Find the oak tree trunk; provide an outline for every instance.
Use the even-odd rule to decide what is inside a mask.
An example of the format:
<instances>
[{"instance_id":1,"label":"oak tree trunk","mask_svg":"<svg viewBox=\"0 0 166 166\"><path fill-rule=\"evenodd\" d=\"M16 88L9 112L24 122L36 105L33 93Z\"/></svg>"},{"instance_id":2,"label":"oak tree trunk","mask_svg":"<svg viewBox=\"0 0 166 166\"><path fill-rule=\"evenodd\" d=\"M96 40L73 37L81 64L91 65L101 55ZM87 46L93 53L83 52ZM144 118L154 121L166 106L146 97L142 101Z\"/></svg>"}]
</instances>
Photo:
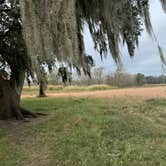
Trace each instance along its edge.
<instances>
[{"instance_id":1,"label":"oak tree trunk","mask_svg":"<svg viewBox=\"0 0 166 166\"><path fill-rule=\"evenodd\" d=\"M18 75L12 75L10 80L6 80L2 77L0 75L0 118L1 120L15 118L19 120L23 120L26 117L36 117L36 115L20 107L20 99L23 86L25 74L23 70L22 72L17 73ZM16 76L17 76L17 80L16 77Z\"/></svg>"},{"instance_id":2,"label":"oak tree trunk","mask_svg":"<svg viewBox=\"0 0 166 166\"><path fill-rule=\"evenodd\" d=\"M19 106L20 97L15 90L15 89L12 88L10 84L10 81L6 80L2 80L1 78L0 83L0 118L3 119L9 119L15 117L18 119L23 119L23 115L21 113L19 109L20 109Z\"/></svg>"}]
</instances>

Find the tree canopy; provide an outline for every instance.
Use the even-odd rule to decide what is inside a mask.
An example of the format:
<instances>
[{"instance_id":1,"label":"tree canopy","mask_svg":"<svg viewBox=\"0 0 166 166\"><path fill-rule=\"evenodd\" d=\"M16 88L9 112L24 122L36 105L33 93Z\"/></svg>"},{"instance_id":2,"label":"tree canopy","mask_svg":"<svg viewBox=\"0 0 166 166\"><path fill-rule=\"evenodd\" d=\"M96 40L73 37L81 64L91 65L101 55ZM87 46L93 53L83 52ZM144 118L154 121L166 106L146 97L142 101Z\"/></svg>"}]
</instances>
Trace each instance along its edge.
<instances>
[{"instance_id":1,"label":"tree canopy","mask_svg":"<svg viewBox=\"0 0 166 166\"><path fill-rule=\"evenodd\" d=\"M138 40L142 30L142 23L144 22L147 30L150 35L153 35L153 31L149 14L149 0L100 0L57 0L53 1L41 0L36 1L30 0L20 0L21 4L23 25L24 29L24 35L30 57L35 57L39 56L49 65L55 57L60 61L64 61L79 68L84 66L85 61L84 60L83 27L85 22L88 24L90 32L92 36L95 48L100 54L101 56L106 55L109 50L116 63L120 63L120 57L119 42L122 41L127 45L129 54L130 56L134 56L135 48L139 42ZM160 0L164 10L166 5L165 0Z\"/></svg>"},{"instance_id":2,"label":"tree canopy","mask_svg":"<svg viewBox=\"0 0 166 166\"><path fill-rule=\"evenodd\" d=\"M81 67L86 74L90 71L86 61L84 49L83 32L85 22L87 23L94 42L94 48L100 53L101 57L106 56L109 51L110 51L113 58L117 64L121 64L120 55L119 43L122 42L127 45L128 51L130 56L134 56L135 47L139 44L139 37L142 31L142 24L145 23L147 31L153 37L153 30L150 19L149 8L150 3L149 0L102 0L104 1L96 0L56 0L52 1L44 0L1 0L0 5L0 34L1 40L0 44L1 48L0 56L1 66L1 73L3 68L7 63L11 69L11 62L24 67L32 73L35 71L38 75L40 72L40 68L43 66L51 69L57 61L65 62L80 71ZM160 0L164 10L166 10L166 0ZM163 54L161 48L159 47L161 58L164 62ZM6 47L7 49L2 49Z\"/></svg>"}]
</instances>

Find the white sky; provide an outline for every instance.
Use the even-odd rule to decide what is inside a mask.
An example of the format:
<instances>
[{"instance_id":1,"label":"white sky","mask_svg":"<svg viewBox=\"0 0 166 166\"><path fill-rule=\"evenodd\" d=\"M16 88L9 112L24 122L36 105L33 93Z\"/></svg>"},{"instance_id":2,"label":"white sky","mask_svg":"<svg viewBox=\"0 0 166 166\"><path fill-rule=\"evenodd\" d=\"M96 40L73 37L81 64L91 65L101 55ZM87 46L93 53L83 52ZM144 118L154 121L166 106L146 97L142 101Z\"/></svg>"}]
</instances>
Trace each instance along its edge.
<instances>
[{"instance_id":1,"label":"white sky","mask_svg":"<svg viewBox=\"0 0 166 166\"><path fill-rule=\"evenodd\" d=\"M124 66L124 68L127 72L132 73L143 73L146 75L158 75L162 74L161 66L162 66L157 47L155 43L149 36L146 32L146 30L145 30L140 38L140 42L139 47L136 51L135 57L131 59L129 57L126 48L121 48L122 55L122 59ZM151 18L154 30L160 44L163 49L163 50L166 55L166 14L162 9L159 0L151 0L151 6L150 10ZM104 67L106 72L113 72L116 68L116 66L111 57L111 55L108 55L108 58L101 62L100 56L93 48L93 43L91 37L87 28L86 27L84 32L85 36L85 45L86 53L93 55L96 63L97 68L98 67Z\"/></svg>"}]
</instances>

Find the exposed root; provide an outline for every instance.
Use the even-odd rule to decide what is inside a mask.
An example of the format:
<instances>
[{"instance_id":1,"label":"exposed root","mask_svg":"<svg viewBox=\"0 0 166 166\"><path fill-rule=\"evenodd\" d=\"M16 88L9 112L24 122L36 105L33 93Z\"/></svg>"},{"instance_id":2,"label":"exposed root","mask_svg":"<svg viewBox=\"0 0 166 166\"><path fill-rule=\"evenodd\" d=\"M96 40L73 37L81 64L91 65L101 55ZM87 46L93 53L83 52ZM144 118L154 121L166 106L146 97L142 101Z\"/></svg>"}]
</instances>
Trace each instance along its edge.
<instances>
[{"instance_id":1,"label":"exposed root","mask_svg":"<svg viewBox=\"0 0 166 166\"><path fill-rule=\"evenodd\" d=\"M22 108L15 106L17 107L15 107L11 109L7 112L8 111L4 111L4 112L0 114L0 120L6 120L16 118L16 120L23 121L28 121L28 119L33 118L38 118L40 116L47 116L47 114L41 113L34 113L26 109Z\"/></svg>"},{"instance_id":2,"label":"exposed root","mask_svg":"<svg viewBox=\"0 0 166 166\"><path fill-rule=\"evenodd\" d=\"M23 114L24 118L38 118L40 116L47 116L47 114L41 113L34 113L30 111L23 108L21 108L21 113Z\"/></svg>"},{"instance_id":3,"label":"exposed root","mask_svg":"<svg viewBox=\"0 0 166 166\"><path fill-rule=\"evenodd\" d=\"M23 114L24 118L37 118L38 117L37 114L23 108L21 108L21 113Z\"/></svg>"},{"instance_id":4,"label":"exposed root","mask_svg":"<svg viewBox=\"0 0 166 166\"><path fill-rule=\"evenodd\" d=\"M47 116L49 114L41 113L36 113L37 115L42 116Z\"/></svg>"},{"instance_id":5,"label":"exposed root","mask_svg":"<svg viewBox=\"0 0 166 166\"><path fill-rule=\"evenodd\" d=\"M24 117L27 118L37 118L39 116L47 116L47 114L41 113L34 113L30 111L23 108L21 108L21 111Z\"/></svg>"},{"instance_id":6,"label":"exposed root","mask_svg":"<svg viewBox=\"0 0 166 166\"><path fill-rule=\"evenodd\" d=\"M24 120L24 117L22 113L19 108L15 107L17 108L13 108L14 113L14 117L15 116L17 120Z\"/></svg>"}]
</instances>

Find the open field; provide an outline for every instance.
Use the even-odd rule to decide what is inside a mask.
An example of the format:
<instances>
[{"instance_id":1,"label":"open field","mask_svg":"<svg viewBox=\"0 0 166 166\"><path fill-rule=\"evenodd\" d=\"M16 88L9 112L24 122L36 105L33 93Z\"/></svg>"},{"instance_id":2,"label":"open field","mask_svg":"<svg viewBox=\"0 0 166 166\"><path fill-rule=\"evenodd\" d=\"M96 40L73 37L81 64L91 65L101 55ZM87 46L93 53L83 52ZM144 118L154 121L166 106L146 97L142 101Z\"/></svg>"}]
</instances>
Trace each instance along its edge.
<instances>
[{"instance_id":1,"label":"open field","mask_svg":"<svg viewBox=\"0 0 166 166\"><path fill-rule=\"evenodd\" d=\"M87 86L81 87L77 86L65 87L59 86L49 87L47 91L47 95L50 97L94 97L103 98L122 97L137 97L145 99L152 98L158 98L163 97L161 98L166 98L166 87L165 85L161 86L160 85L152 86L138 87L130 88L126 88L118 89L118 88L105 85L100 85L102 86L97 85L95 86ZM30 90L27 86L24 90L22 97L33 97L37 96L38 92L38 90L36 87L32 87ZM62 90L59 89L62 88Z\"/></svg>"},{"instance_id":2,"label":"open field","mask_svg":"<svg viewBox=\"0 0 166 166\"><path fill-rule=\"evenodd\" d=\"M123 98L117 97L110 99L80 97L80 98L71 97L69 98L64 97L62 98L47 98L43 99L33 98L24 98L21 105L37 112L49 113L47 117L42 117L38 119L34 119L27 123L14 121L0 121L0 165L5 166L73 166L122 166L165 166L166 160L166 99L154 99L156 98L140 100L128 97Z\"/></svg>"},{"instance_id":3,"label":"open field","mask_svg":"<svg viewBox=\"0 0 166 166\"><path fill-rule=\"evenodd\" d=\"M104 85L97 85L81 86L75 85L71 86L55 85L48 85L47 88L47 93L56 92L54 93L69 92L77 92L90 91L105 90L117 89L117 87L115 87L108 85L102 84ZM24 86L23 91L24 94L31 94L33 95L34 93L38 94L38 90L39 92L38 86L34 86L28 87L29 86Z\"/></svg>"}]
</instances>

